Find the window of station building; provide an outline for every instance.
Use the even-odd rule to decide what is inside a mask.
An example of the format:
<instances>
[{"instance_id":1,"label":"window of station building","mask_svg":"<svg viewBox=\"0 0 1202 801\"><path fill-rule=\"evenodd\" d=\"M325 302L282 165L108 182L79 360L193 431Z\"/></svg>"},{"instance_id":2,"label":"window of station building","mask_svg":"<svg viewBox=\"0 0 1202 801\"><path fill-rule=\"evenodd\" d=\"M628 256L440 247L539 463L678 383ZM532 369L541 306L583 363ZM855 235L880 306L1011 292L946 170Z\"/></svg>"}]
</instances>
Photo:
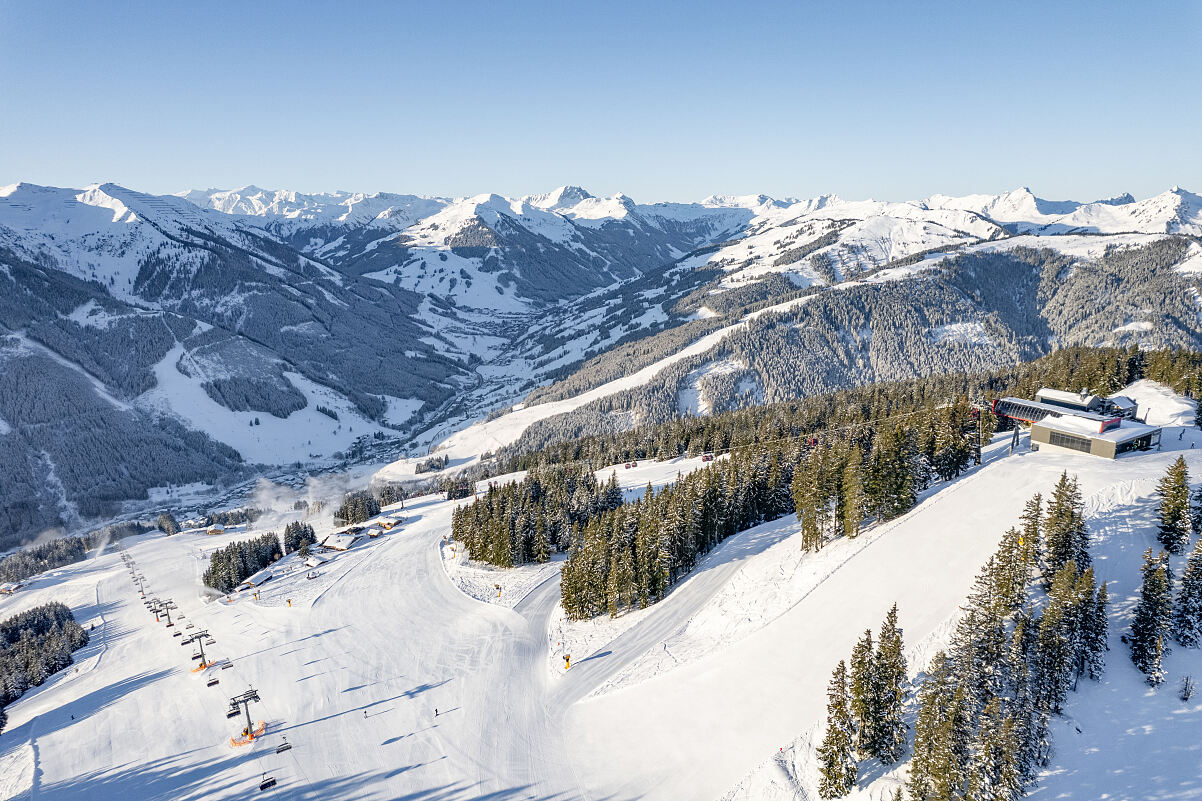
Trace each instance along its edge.
<instances>
[{"instance_id":1,"label":"window of station building","mask_svg":"<svg viewBox=\"0 0 1202 801\"><path fill-rule=\"evenodd\" d=\"M1087 453L1090 452L1090 440L1086 438L1055 431L1049 431L1049 444L1056 446L1067 448Z\"/></svg>"}]
</instances>

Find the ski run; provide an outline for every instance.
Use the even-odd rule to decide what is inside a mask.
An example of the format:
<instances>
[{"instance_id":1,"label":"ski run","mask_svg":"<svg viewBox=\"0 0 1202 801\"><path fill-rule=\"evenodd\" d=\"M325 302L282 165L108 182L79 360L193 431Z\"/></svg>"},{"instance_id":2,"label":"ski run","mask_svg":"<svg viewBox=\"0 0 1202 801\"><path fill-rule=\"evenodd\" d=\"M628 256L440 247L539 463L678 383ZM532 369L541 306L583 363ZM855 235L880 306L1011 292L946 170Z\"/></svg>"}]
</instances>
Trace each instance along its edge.
<instances>
[{"instance_id":1,"label":"ski run","mask_svg":"<svg viewBox=\"0 0 1202 801\"><path fill-rule=\"evenodd\" d=\"M1042 799L1178 799L1202 796L1198 765L1202 702L1179 700L1178 686L1185 676L1202 677L1202 652L1177 646L1165 659L1166 682L1154 690L1144 683L1120 638L1131 629L1144 550L1156 546L1157 481L1180 454L1194 479L1202 478L1202 432L1193 426L1194 403L1146 380L1125 389L1164 431L1163 450L1106 459L1009 447L1009 434L996 436L980 466L925 493L912 511L812 553L802 552L799 523L792 515L728 537L659 603L613 618L569 622L558 607L560 559L505 571L470 562L449 535L454 502L432 494L386 508L401 524L307 563L294 554L273 565L271 581L215 598L199 581L213 551L252 534L235 527L215 536L200 530L129 537L86 561L39 575L14 594L0 597L0 619L51 601L65 602L92 637L71 666L11 704L0 744L0 798L36 801L190 799L613 799L816 799L817 749L825 725L827 681L866 628L875 629L896 602L911 680L926 670L934 653L946 647L974 578L1036 491L1047 495L1063 471L1079 478L1098 583L1109 583L1109 648L1101 681L1083 680L1051 725L1054 749L1031 794ZM715 463L694 458L605 468L597 479L617 478L625 500ZM863 760L852 799L889 799L906 779L908 753L893 767ZM254 688L259 698L248 711L266 732L246 746L231 746L244 721L226 716L232 698ZM155 620L132 582L127 557L146 581L147 595L175 601L173 628ZM196 671L178 632L207 631L209 669ZM915 702L906 702L912 746ZM1177 556L1172 571L1180 577L1186 556Z\"/></svg>"}]
</instances>

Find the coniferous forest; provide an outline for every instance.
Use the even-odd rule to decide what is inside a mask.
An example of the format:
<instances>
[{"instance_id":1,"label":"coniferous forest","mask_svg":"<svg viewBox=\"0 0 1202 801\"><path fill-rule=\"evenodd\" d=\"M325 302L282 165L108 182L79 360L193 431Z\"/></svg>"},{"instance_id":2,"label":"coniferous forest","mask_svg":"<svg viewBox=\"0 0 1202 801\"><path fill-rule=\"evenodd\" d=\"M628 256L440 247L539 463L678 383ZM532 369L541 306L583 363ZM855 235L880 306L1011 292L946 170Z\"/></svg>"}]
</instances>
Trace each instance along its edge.
<instances>
[{"instance_id":1,"label":"coniferous forest","mask_svg":"<svg viewBox=\"0 0 1202 801\"><path fill-rule=\"evenodd\" d=\"M229 592L250 576L268 566L282 556L279 534L271 532L251 539L232 543L214 552L211 557L209 566L202 575L202 583L223 593Z\"/></svg>"},{"instance_id":2,"label":"coniferous forest","mask_svg":"<svg viewBox=\"0 0 1202 801\"><path fill-rule=\"evenodd\" d=\"M623 497L614 477L602 485L586 464L532 470L523 481L489 486L486 494L472 503L454 510L452 522L452 536L464 542L470 558L505 567L548 560L552 552L569 549L575 531L603 512L615 509L622 505Z\"/></svg>"},{"instance_id":3,"label":"coniferous forest","mask_svg":"<svg viewBox=\"0 0 1202 801\"><path fill-rule=\"evenodd\" d=\"M17 699L29 688L40 686L52 675L73 663L72 653L88 643L88 634L75 620L70 609L62 603L52 602L29 610L0 622L0 729L4 725L5 718L2 707Z\"/></svg>"}]
</instances>

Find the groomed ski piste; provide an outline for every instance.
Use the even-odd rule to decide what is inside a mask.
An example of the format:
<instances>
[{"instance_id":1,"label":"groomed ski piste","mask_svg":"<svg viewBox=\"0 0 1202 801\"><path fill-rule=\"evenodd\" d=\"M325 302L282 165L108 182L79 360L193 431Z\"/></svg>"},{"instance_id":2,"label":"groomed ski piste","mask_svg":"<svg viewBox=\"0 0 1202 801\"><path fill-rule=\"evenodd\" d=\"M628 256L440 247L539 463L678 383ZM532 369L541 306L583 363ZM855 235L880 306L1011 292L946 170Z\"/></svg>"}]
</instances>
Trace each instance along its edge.
<instances>
[{"instance_id":1,"label":"groomed ski piste","mask_svg":"<svg viewBox=\"0 0 1202 801\"><path fill-rule=\"evenodd\" d=\"M827 678L864 629L876 626L897 601L912 677L945 644L973 579L1032 493L1048 491L1063 470L1080 477L1098 580L1111 583L1110 653L1101 683L1083 682L1053 726L1055 752L1033 795L1046 799L1201 798L1202 703L1177 699L1182 675L1202 676L1202 652L1177 647L1166 659L1167 682L1155 691L1144 684L1119 638L1129 627L1143 551L1155 543L1155 484L1172 460L1184 453L1195 485L1202 476L1202 433L1192 427L1194 404L1148 381L1126 389L1164 430L1163 450L1108 459L1019 449L1011 455L1004 436L987 449L983 465L926 493L911 513L803 555L796 519L786 518L731 536L659 604L612 620L570 624L558 612L558 563L501 571L465 563L447 540L454 503L433 495L405 501L401 526L324 557L316 570L286 556L268 583L221 598L203 589L199 577L212 550L258 532L134 536L82 563L40 575L0 603L0 619L53 599L68 604L92 638L70 667L13 703L0 742L0 799L422 799L815 799L814 750L823 719ZM175 626L210 632L213 668L192 673L191 651L145 608L121 553L146 577L147 595L175 601ZM610 468L630 495L704 465L688 459ZM889 799L906 770L864 762L853 798ZM245 722L225 717L231 698L253 687L262 699L250 711L267 729L249 746L231 747ZM572 667L564 672L558 650L572 650Z\"/></svg>"}]
</instances>

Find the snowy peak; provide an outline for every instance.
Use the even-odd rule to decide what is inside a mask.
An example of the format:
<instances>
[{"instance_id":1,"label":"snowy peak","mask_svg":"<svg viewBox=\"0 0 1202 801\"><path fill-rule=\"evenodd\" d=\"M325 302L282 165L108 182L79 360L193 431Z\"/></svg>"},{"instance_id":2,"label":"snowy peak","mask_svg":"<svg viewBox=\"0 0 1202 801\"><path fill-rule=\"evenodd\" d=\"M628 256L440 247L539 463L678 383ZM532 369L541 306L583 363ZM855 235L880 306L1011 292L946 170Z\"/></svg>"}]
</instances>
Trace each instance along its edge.
<instances>
[{"instance_id":1,"label":"snowy peak","mask_svg":"<svg viewBox=\"0 0 1202 801\"><path fill-rule=\"evenodd\" d=\"M291 228L337 223L363 225L377 219L399 221L407 225L436 212L448 203L446 199L403 194L343 192L306 194L288 190L266 190L250 184L240 189L228 190L209 189L180 192L178 196L201 208L229 215L262 218L264 223L292 222Z\"/></svg>"},{"instance_id":2,"label":"snowy peak","mask_svg":"<svg viewBox=\"0 0 1202 801\"><path fill-rule=\"evenodd\" d=\"M524 201L537 208L556 211L570 209L587 200L594 199L593 195L581 187L568 185L559 187L545 194L527 196Z\"/></svg>"}]
</instances>

